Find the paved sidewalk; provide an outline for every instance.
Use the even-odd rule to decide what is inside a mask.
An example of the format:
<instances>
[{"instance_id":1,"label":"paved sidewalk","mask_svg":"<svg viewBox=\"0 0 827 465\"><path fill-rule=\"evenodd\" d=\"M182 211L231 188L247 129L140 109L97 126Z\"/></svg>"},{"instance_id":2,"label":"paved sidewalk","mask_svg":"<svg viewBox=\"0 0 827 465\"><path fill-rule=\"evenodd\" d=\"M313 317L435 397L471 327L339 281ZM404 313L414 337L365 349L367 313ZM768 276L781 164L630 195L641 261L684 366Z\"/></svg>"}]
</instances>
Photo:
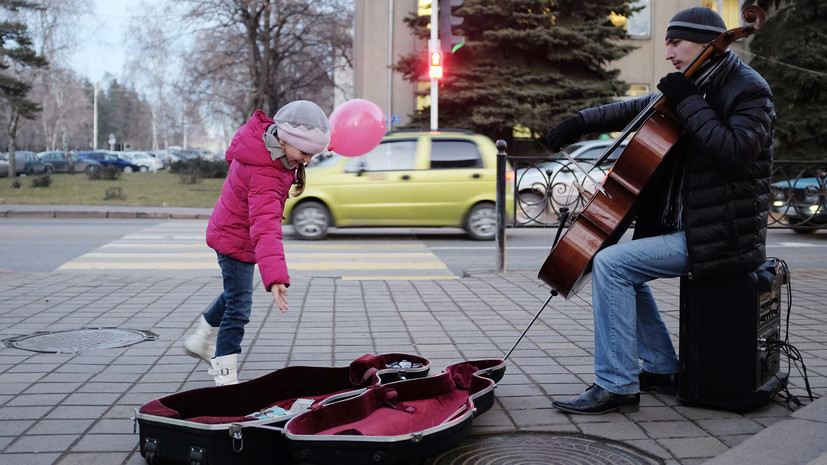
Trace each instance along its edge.
<instances>
[{"instance_id":1,"label":"paved sidewalk","mask_svg":"<svg viewBox=\"0 0 827 465\"><path fill-rule=\"evenodd\" d=\"M121 348L65 354L40 353L0 346L0 464L143 464L131 418L135 408L148 401L178 391L212 385L206 366L181 353L180 342L221 289L220 278L172 278L142 274L21 273L0 271L0 340L32 334L95 327L152 331L158 338ZM481 272L456 280L388 281L349 281L331 278L315 278L294 283L290 290L291 310L282 315L258 287L240 363L240 376L243 381L289 365L343 366L363 354L397 352L417 354L432 360L432 374L457 361L503 357L549 294L536 278L536 271L511 271L502 274ZM827 399L821 399L795 412L776 402L743 414L681 405L673 396L643 394L640 413L596 416L567 416L551 408L552 397L578 395L593 381L592 358L593 336L588 291L579 298L553 300L509 359L506 375L496 390L497 402L491 410L474 421L474 434L527 432L584 435L631 447L666 464L827 464ZM822 270L794 272L789 342L800 349L814 394L827 394L827 314L821 294L827 285L827 274ZM678 333L678 280L655 281L653 288L675 341ZM791 381L793 394L804 395L803 378L793 369Z\"/></svg>"}]
</instances>

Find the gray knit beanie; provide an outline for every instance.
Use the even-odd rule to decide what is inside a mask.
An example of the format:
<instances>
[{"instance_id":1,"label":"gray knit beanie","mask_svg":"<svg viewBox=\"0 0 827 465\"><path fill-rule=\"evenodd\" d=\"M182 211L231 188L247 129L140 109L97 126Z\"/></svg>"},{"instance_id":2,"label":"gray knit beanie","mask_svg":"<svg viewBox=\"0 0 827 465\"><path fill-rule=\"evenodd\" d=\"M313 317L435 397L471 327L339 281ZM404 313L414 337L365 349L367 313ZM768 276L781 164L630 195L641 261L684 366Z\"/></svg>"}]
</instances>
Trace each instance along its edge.
<instances>
[{"instance_id":1,"label":"gray knit beanie","mask_svg":"<svg viewBox=\"0 0 827 465\"><path fill-rule=\"evenodd\" d=\"M707 7L693 7L679 12L672 18L668 25L666 35L666 40L675 38L701 44L707 44L713 41L722 33L727 31L726 26L722 18L714 11Z\"/></svg>"},{"instance_id":2,"label":"gray knit beanie","mask_svg":"<svg viewBox=\"0 0 827 465\"><path fill-rule=\"evenodd\" d=\"M312 102L304 100L297 100L289 103L281 108L273 118L277 128L278 138L299 150L305 153L314 155L322 152L328 147L330 140L330 125L328 119L319 106Z\"/></svg>"}]
</instances>

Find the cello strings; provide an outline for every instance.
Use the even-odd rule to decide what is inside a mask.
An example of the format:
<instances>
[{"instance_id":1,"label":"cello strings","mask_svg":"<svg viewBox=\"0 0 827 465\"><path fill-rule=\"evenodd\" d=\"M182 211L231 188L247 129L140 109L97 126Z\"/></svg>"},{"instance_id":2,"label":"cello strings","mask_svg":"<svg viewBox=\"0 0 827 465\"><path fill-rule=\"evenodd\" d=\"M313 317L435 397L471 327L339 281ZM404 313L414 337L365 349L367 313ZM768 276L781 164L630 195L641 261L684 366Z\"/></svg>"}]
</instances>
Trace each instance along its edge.
<instances>
[{"instance_id":1,"label":"cello strings","mask_svg":"<svg viewBox=\"0 0 827 465\"><path fill-rule=\"evenodd\" d=\"M738 53L742 52L751 56L757 58L782 66L787 67L799 71L811 73L820 76L827 76L827 73L815 70L804 68L780 61L776 60L748 51L743 48L739 48Z\"/></svg>"}]
</instances>

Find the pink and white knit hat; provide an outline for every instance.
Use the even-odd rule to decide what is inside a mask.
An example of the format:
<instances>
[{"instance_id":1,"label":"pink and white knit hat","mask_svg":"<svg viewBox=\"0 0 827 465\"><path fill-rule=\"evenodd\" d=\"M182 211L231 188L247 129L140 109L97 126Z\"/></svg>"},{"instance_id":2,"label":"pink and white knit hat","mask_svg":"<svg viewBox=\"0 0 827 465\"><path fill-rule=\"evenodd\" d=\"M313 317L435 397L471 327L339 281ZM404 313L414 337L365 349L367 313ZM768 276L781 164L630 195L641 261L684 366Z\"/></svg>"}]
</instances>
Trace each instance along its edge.
<instances>
[{"instance_id":1,"label":"pink and white knit hat","mask_svg":"<svg viewBox=\"0 0 827 465\"><path fill-rule=\"evenodd\" d=\"M305 153L314 155L323 152L328 146L330 142L330 125L328 119L319 106L312 102L304 100L298 100L289 103L281 108L273 118L277 127L278 138L299 150Z\"/></svg>"}]
</instances>

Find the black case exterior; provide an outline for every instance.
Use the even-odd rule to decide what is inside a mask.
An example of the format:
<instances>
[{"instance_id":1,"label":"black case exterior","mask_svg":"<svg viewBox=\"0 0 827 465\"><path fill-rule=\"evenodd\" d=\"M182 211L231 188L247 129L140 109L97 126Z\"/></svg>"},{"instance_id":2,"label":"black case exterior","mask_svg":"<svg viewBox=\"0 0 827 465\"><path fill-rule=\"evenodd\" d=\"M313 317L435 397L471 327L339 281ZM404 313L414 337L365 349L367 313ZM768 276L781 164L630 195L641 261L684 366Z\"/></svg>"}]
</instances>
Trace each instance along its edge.
<instances>
[{"instance_id":1,"label":"black case exterior","mask_svg":"<svg viewBox=\"0 0 827 465\"><path fill-rule=\"evenodd\" d=\"M137 408L134 420L139 430L140 453L149 465L212 465L265 464L274 465L291 462L290 455L283 432L274 428L282 428L293 414L281 419L268 419L252 421L210 424L157 416L143 412L145 405ZM347 378L347 368L309 367L288 367L237 385L194 389L165 397L196 396L204 398L204 412L216 411L213 406L235 402L240 398L262 390L252 388L256 383L274 387L266 397L260 398L262 408L278 399L275 393L280 392L282 378L295 377L289 386L299 390L298 395L319 395L318 388L311 393L301 390L300 386L317 383L320 377L327 377L340 372ZM406 354L384 354L375 356L382 363L388 363L387 368L366 372L372 379L371 383L383 384L427 377L431 362L418 356ZM353 387L354 391L332 395L323 402L331 402L357 395L364 390ZM420 362L420 366L399 366L400 362L411 361ZM319 370L324 370L327 375L323 375Z\"/></svg>"},{"instance_id":2,"label":"black case exterior","mask_svg":"<svg viewBox=\"0 0 827 465\"><path fill-rule=\"evenodd\" d=\"M234 436L227 428L199 429L181 425L138 420L140 427L140 452L149 465L214 465L267 463L274 464L283 463L289 455L285 439L280 432L266 429L250 428L237 429L244 437ZM283 426L283 421L269 426Z\"/></svg>"},{"instance_id":3,"label":"black case exterior","mask_svg":"<svg viewBox=\"0 0 827 465\"><path fill-rule=\"evenodd\" d=\"M470 389L468 403L472 406L459 416L427 429L391 436L375 436L331 435L296 433L303 427L294 427L295 423L304 420L300 415L290 420L286 426L287 445L291 455L298 463L310 463L318 465L394 465L415 463L451 449L465 439L471 432L473 419L490 409L494 403L494 389L504 375L506 367L504 360L485 360L473 362L466 362L480 369L473 376L488 379L490 383L480 383ZM444 373L435 377L396 382L380 386L376 390L398 388L399 384L414 383L415 389L409 389L408 396L413 391L418 394L429 389L419 390L438 377L449 374ZM328 415L330 410L349 409L348 404L357 405L361 402L359 398L352 398L337 404L329 404L314 411L303 414L311 417ZM400 394L400 401L409 400L405 395ZM360 412L369 416L370 412L365 410ZM363 393L361 397L367 396L372 393ZM334 413L333 418L341 417Z\"/></svg>"},{"instance_id":4,"label":"black case exterior","mask_svg":"<svg viewBox=\"0 0 827 465\"><path fill-rule=\"evenodd\" d=\"M745 410L765 404L785 386L787 373L780 373L780 352L775 348L771 349L772 343L781 340L781 288L789 277L778 259L768 259L758 270L749 273L727 277L696 279L680 278L680 384L677 398L683 402L737 411Z\"/></svg>"}]
</instances>

